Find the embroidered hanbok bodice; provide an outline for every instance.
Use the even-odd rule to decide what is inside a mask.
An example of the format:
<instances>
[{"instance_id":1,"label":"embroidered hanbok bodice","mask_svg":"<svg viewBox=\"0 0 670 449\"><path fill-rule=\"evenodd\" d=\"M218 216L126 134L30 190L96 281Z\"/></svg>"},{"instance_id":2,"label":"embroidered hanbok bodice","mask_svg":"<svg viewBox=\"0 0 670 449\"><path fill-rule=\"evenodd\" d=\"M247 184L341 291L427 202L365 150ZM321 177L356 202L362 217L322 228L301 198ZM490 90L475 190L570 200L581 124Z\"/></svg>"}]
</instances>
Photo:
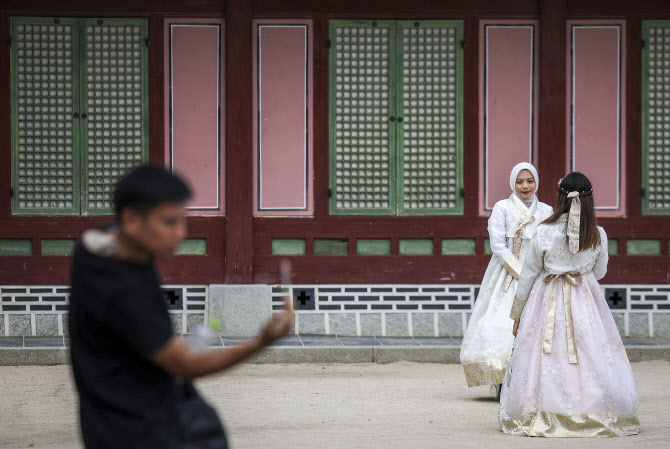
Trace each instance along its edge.
<instances>
[{"instance_id":1,"label":"embroidered hanbok bodice","mask_svg":"<svg viewBox=\"0 0 670 449\"><path fill-rule=\"evenodd\" d=\"M575 273L586 274L592 271L597 279L604 277L607 271L608 255L607 235L602 227L598 227L601 239L600 245L596 248L582 251L572 254L569 249L566 234L567 223L561 221L537 226L535 237L530 243L525 254L524 266L517 289L516 296L523 301L528 297L537 275L543 270L548 274L555 275L561 275L567 273Z\"/></svg>"},{"instance_id":2,"label":"embroidered hanbok bodice","mask_svg":"<svg viewBox=\"0 0 670 449\"><path fill-rule=\"evenodd\" d=\"M513 193L510 198L499 201L495 204L488 222L488 228L491 250L499 259L500 263L504 263L513 255L514 245L514 239L520 229L521 239L527 243L534 233L538 225L545 219L550 216L553 211L551 207L535 199L528 209ZM518 242L524 246L522 242Z\"/></svg>"}]
</instances>

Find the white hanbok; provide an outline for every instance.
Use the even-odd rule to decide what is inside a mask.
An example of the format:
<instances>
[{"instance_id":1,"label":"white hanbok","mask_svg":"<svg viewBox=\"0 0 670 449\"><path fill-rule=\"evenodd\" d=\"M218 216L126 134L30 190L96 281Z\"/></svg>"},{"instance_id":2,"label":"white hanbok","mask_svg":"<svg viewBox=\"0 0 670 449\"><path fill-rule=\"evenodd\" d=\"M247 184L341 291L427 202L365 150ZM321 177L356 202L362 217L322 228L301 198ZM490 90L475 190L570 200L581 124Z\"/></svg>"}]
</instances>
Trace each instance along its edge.
<instances>
[{"instance_id":1,"label":"white hanbok","mask_svg":"<svg viewBox=\"0 0 670 449\"><path fill-rule=\"evenodd\" d=\"M488 228L490 244L493 255L485 273L463 341L460 356L468 386L491 385L502 383L510 357L514 340L512 333L513 321L509 319L509 313L512 306L519 276L525 255L525 249L539 223L552 214L552 208L534 198L529 208L514 192L509 198L496 203L488 222ZM513 189L518 172L533 166L520 164L523 168L513 171L510 183ZM533 167L533 173L537 179L537 175Z\"/></svg>"},{"instance_id":2,"label":"white hanbok","mask_svg":"<svg viewBox=\"0 0 670 449\"><path fill-rule=\"evenodd\" d=\"M571 253L566 240L567 213L558 222L540 225L529 245L510 317L520 322L512 358L503 383L499 414L499 424L503 432L516 435L553 437L586 437L631 435L639 432L638 402L632 370L615 323L597 280L605 276L608 258L606 233L600 226L601 243L597 248Z\"/></svg>"}]
</instances>

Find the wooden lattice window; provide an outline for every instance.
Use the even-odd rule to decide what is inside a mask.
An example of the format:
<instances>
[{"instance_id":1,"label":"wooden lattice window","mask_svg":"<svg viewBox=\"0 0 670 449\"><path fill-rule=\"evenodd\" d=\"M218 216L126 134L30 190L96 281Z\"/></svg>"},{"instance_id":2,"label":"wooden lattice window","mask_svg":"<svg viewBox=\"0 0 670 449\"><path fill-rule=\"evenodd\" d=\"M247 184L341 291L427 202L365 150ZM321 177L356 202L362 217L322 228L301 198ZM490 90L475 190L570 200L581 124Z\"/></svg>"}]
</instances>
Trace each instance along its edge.
<instances>
[{"instance_id":1,"label":"wooden lattice window","mask_svg":"<svg viewBox=\"0 0 670 449\"><path fill-rule=\"evenodd\" d=\"M643 180L644 195L642 205L642 213L652 215L670 215L670 21L643 21L643 37L645 44L642 55L643 74L642 78L643 90L642 106L643 120L642 130L643 170L642 174Z\"/></svg>"},{"instance_id":2,"label":"wooden lattice window","mask_svg":"<svg viewBox=\"0 0 670 449\"><path fill-rule=\"evenodd\" d=\"M445 215L462 213L462 21L352 21L332 20L330 26L330 212L335 215Z\"/></svg>"},{"instance_id":3,"label":"wooden lattice window","mask_svg":"<svg viewBox=\"0 0 670 449\"><path fill-rule=\"evenodd\" d=\"M29 215L85 214L100 215L112 213L111 195L117 179L129 168L147 160L148 138L147 23L145 19L90 19L13 17L11 21L11 107L12 129L12 213Z\"/></svg>"}]
</instances>

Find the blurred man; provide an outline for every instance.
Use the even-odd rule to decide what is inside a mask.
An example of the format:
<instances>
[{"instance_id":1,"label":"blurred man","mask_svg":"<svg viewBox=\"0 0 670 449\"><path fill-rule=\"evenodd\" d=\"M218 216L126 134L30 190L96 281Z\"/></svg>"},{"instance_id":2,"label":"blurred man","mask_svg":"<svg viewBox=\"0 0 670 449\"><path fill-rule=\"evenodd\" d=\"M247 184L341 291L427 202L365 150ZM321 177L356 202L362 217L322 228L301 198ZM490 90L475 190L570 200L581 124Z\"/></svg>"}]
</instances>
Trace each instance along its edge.
<instances>
[{"instance_id":1,"label":"blurred man","mask_svg":"<svg viewBox=\"0 0 670 449\"><path fill-rule=\"evenodd\" d=\"M71 356L76 386L79 394L80 418L83 440L86 448L179 448L174 419L174 405L181 392L176 379L192 379L231 367L289 332L293 320L288 298L283 312L267 322L259 337L234 347L196 353L192 352L182 338L174 333L153 261L155 257L171 256L186 235L186 215L185 204L192 193L181 179L158 166L145 165L131 171L119 181L114 196L116 223L106 229L86 231L75 252L72 267L70 315Z\"/></svg>"}]
</instances>

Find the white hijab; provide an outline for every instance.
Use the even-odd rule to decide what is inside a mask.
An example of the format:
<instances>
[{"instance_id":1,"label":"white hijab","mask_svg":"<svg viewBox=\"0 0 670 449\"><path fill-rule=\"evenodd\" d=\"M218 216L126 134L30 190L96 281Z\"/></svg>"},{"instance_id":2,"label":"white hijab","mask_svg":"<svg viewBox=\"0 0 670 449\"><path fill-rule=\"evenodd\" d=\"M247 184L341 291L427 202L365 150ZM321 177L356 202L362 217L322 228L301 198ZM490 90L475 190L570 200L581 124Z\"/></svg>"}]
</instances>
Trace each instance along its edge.
<instances>
[{"instance_id":1,"label":"white hijab","mask_svg":"<svg viewBox=\"0 0 670 449\"><path fill-rule=\"evenodd\" d=\"M528 207L529 207L536 198L536 193L539 186L539 179L536 168L531 164L526 162L522 162L515 165L512 170L510 176L510 187L514 195ZM520 198L516 192L516 180L521 170L527 170L531 172L535 180L536 188L535 192L531 198L527 200Z\"/></svg>"}]
</instances>

